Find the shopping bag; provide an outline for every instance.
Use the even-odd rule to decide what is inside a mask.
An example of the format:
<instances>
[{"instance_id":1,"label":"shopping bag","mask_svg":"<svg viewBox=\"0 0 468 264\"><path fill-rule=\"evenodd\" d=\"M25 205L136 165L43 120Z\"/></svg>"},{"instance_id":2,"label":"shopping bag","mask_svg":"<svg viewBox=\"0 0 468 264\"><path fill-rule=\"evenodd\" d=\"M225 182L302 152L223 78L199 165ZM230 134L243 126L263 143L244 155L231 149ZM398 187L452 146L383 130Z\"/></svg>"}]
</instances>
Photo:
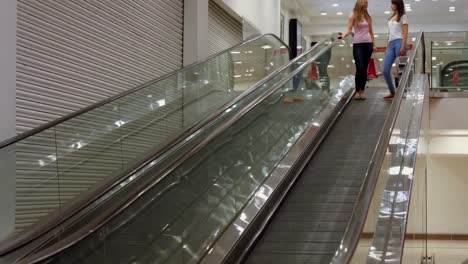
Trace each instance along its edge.
<instances>
[{"instance_id":1,"label":"shopping bag","mask_svg":"<svg viewBox=\"0 0 468 264\"><path fill-rule=\"evenodd\" d=\"M375 64L375 59L374 53L373 53L371 58L369 62L368 69L368 78L370 79L377 78L377 76Z\"/></svg>"},{"instance_id":2,"label":"shopping bag","mask_svg":"<svg viewBox=\"0 0 468 264\"><path fill-rule=\"evenodd\" d=\"M383 70L381 64L382 63L378 60L380 59L374 58L374 62L376 71L376 74L377 76L381 76L383 74Z\"/></svg>"},{"instance_id":3,"label":"shopping bag","mask_svg":"<svg viewBox=\"0 0 468 264\"><path fill-rule=\"evenodd\" d=\"M316 63L314 62L312 62L311 65L311 69L309 75L309 80L315 81L319 79L318 68Z\"/></svg>"}]
</instances>

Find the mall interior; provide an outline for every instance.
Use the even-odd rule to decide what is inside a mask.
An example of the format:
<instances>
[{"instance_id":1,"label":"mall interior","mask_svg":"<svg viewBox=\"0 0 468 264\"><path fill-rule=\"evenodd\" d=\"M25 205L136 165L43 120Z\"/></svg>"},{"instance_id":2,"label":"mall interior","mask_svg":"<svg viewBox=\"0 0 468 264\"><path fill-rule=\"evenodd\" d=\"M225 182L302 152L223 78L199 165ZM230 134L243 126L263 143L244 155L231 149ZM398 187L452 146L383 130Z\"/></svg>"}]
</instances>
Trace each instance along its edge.
<instances>
[{"instance_id":1,"label":"mall interior","mask_svg":"<svg viewBox=\"0 0 468 264\"><path fill-rule=\"evenodd\" d=\"M468 0L281 0L0 0L0 263L119 264L245 263L250 264L343 264L347 263L468 264ZM356 54L358 33L345 35L356 4L366 4L369 16L367 34L375 42L363 69ZM384 68L394 15L391 2L404 4L407 48ZM389 81L397 86L393 98L387 98ZM365 89L365 97L355 90Z\"/></svg>"}]
</instances>

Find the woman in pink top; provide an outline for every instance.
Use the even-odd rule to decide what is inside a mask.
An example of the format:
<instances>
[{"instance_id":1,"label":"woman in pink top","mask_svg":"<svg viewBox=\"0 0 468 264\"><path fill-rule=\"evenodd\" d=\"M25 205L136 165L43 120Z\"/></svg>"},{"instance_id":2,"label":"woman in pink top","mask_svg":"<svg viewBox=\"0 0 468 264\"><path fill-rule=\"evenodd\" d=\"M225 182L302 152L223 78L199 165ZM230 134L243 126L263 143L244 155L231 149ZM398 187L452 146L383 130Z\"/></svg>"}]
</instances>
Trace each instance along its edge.
<instances>
[{"instance_id":1,"label":"woman in pink top","mask_svg":"<svg viewBox=\"0 0 468 264\"><path fill-rule=\"evenodd\" d=\"M368 6L368 0L357 0L353 12L349 18L348 27L347 32L343 35L343 39L350 35L354 27L353 50L353 55L356 67L355 84L356 94L355 99L362 100L366 99L364 92L367 79L367 74L368 66L372 53L375 48L375 44L372 23L372 19L367 10Z\"/></svg>"}]
</instances>

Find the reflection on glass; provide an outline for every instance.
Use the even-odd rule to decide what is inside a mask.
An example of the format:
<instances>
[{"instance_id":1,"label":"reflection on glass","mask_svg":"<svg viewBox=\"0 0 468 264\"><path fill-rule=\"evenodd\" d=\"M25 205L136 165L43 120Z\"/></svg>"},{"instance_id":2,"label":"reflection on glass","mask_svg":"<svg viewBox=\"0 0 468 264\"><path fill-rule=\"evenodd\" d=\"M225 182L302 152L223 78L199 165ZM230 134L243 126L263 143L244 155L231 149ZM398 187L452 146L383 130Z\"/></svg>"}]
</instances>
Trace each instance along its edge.
<instances>
[{"instance_id":1,"label":"reflection on glass","mask_svg":"<svg viewBox=\"0 0 468 264\"><path fill-rule=\"evenodd\" d=\"M405 85L405 95L402 100L391 135L390 143L381 168L379 181L374 195L373 208L378 208L377 212L370 211L366 224L367 230L373 233L373 238L369 245L367 255L360 258L366 257L368 263L406 262L407 258L404 254L403 247L409 245L411 253L416 249L420 250L421 257L425 254L426 249L423 242L420 249L415 244L413 238L425 236L426 228L425 210L426 202L425 195L417 189L424 188L425 173L418 169L417 151L425 152L424 148L418 149L418 145L424 144L421 136L420 125L423 130L428 122L421 123L421 114L425 120L423 111L428 110L422 105L429 103L423 75L418 73L423 72L425 66L422 62L423 52L422 46L418 46L416 51L415 60L410 64L408 81ZM355 257L354 263L359 263ZM361 239L361 244L365 243Z\"/></svg>"},{"instance_id":2,"label":"reflection on glass","mask_svg":"<svg viewBox=\"0 0 468 264\"><path fill-rule=\"evenodd\" d=\"M10 163L0 163L0 169L9 175L2 175L16 182L16 192L12 191L14 198L8 206L12 208L14 231L6 235L20 234L52 213L62 213L72 202L85 197L98 187L110 185L140 163L147 156L157 154L172 141L231 101L243 92L285 64L289 61L288 49L275 37L266 35L211 58L204 62L187 68L157 81L148 83L129 94L27 138L14 144L14 151L4 148L0 150L0 155L10 159Z\"/></svg>"},{"instance_id":3,"label":"reflection on glass","mask_svg":"<svg viewBox=\"0 0 468 264\"><path fill-rule=\"evenodd\" d=\"M51 258L49 263L91 263L95 262L172 263L197 263L226 228L258 191L266 195L272 192L261 186L309 127L317 124L319 115L332 99L343 96L342 91L337 89L344 76L352 74L355 69L337 66L333 69L327 67L330 86L316 83L311 89L308 85L310 64L293 76L289 74L307 61L310 53L277 75L283 78L289 76L282 87L275 86L280 80L271 83L263 91L264 99L221 132L206 145L179 165L116 217L109 220L99 232L91 235L69 249ZM321 56L339 56L351 61L351 51L348 46L333 45L331 53L323 53ZM198 137L204 138L217 127L213 124L208 126ZM284 97L291 97L291 94L304 99L289 103L284 101ZM328 60L320 57L312 63L317 64ZM239 111L237 107L225 115ZM291 89L299 78L296 90ZM341 43L349 44L347 40Z\"/></svg>"},{"instance_id":4,"label":"reflection on glass","mask_svg":"<svg viewBox=\"0 0 468 264\"><path fill-rule=\"evenodd\" d=\"M441 42L431 42L431 52L430 61L432 76L432 88L438 88L438 91L443 92L461 92L468 89L468 42L445 41Z\"/></svg>"}]
</instances>

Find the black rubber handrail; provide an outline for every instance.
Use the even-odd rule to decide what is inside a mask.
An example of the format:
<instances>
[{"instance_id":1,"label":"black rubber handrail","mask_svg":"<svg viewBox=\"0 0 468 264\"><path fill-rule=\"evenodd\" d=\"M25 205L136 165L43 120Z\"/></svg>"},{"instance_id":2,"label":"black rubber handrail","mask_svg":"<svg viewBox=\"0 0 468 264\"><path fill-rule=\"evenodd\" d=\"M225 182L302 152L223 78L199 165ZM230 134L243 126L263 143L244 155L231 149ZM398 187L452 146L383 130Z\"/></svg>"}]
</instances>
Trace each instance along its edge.
<instances>
[{"instance_id":1,"label":"black rubber handrail","mask_svg":"<svg viewBox=\"0 0 468 264\"><path fill-rule=\"evenodd\" d=\"M113 178L108 182L103 184L70 206L60 212L53 213L38 223L30 230L0 242L0 256L5 255L18 248L26 244L49 231L73 216L86 207L96 201L109 191L118 186L129 177L158 157L213 120L227 109L247 96L278 73L286 68L286 64L271 73L258 82L253 86L229 102L225 104L212 114L187 129L180 135L166 144L166 146L158 150L147 155L138 163L133 164L130 168ZM257 36L214 55L202 61L193 64L162 77L115 96L108 99L56 120L1 143L0 148L8 146L28 137L68 120L137 91L143 88L203 63L215 57L257 40L266 36L271 36L280 42L288 51L291 56L290 48L279 38L272 34L266 34Z\"/></svg>"},{"instance_id":2,"label":"black rubber handrail","mask_svg":"<svg viewBox=\"0 0 468 264\"><path fill-rule=\"evenodd\" d=\"M77 111L56 119L50 122L37 127L15 136L4 141L0 142L0 149L8 146L29 137L51 128L57 125L100 107L121 98L138 91L153 84L176 75L180 73L200 65L212 59L225 53L235 49L241 46L257 40L266 36L270 36L276 38L284 47L288 47L290 55L291 52L287 44L282 40L273 34L262 34L264 35L255 36L245 41L234 46L209 57L203 60L189 65L178 70L172 72L128 90L81 109Z\"/></svg>"},{"instance_id":3,"label":"black rubber handrail","mask_svg":"<svg viewBox=\"0 0 468 264\"><path fill-rule=\"evenodd\" d=\"M128 198L122 204L115 204L111 206L86 225L80 228L75 232L54 245L38 252L20 261L19 263L37 263L46 259L67 249L95 232L113 218L131 205L131 204L164 178L184 161L195 154L236 121L248 112L255 106L266 99L270 95L282 87L287 80L290 80L285 78L279 83L270 88L268 92L263 93L262 96L251 102L232 118L209 134L206 138L187 153L167 166L163 172L156 175L151 183L141 189L134 191L127 195ZM291 77L304 70L308 63L313 61L327 50L331 48L333 44L330 44L317 54L308 60L287 76ZM317 44L310 50L279 69L277 73L285 69L313 51L320 47L325 40ZM258 83L254 86L259 87L264 83Z\"/></svg>"}]
</instances>

